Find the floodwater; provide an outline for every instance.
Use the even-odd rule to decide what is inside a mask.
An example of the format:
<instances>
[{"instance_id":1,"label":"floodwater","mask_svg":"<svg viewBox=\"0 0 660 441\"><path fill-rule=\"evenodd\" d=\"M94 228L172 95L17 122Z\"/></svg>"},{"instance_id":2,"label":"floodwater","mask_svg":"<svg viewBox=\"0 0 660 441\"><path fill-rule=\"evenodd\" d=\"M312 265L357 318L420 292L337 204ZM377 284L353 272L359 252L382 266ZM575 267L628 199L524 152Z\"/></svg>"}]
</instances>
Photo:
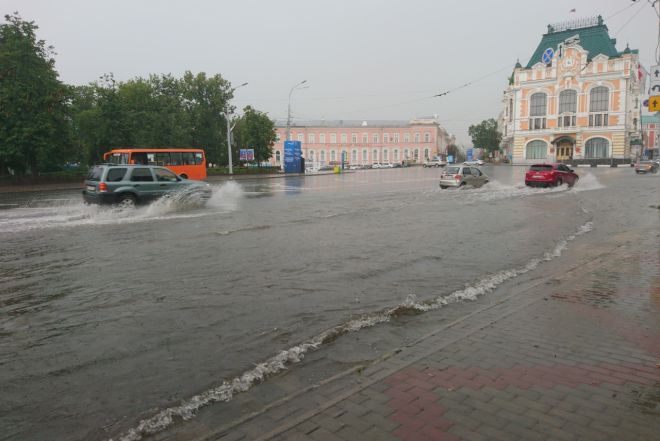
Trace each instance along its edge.
<instances>
[{"instance_id":1,"label":"floodwater","mask_svg":"<svg viewBox=\"0 0 660 441\"><path fill-rule=\"evenodd\" d=\"M213 197L205 207L190 207L168 200L130 211L83 205L78 191L1 194L0 203L19 206L0 213L0 440L134 440L169 428L176 420L193 418L197 409L229 399L284 368L292 369L306 353L323 349L327 342L366 327L387 326L403 308L427 311L486 294L499 284L528 272L543 271L544 262L562 258L562 252L574 242L593 243L631 228L658 226L658 175L636 176L630 168L579 168L580 182L575 188L531 189L522 185L524 167L485 167L492 181L481 189L439 190L437 183L440 170L419 168L359 171L345 174L233 181L215 184Z\"/></svg>"}]
</instances>

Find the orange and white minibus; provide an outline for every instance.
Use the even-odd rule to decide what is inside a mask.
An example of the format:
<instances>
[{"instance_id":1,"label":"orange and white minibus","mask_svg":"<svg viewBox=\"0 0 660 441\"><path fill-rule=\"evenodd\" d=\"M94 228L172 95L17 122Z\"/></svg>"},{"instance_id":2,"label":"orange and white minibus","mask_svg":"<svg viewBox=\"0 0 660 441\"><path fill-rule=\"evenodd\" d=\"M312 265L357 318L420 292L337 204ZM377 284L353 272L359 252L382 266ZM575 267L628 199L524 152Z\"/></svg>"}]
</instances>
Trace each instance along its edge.
<instances>
[{"instance_id":1,"label":"orange and white minibus","mask_svg":"<svg viewBox=\"0 0 660 441\"><path fill-rule=\"evenodd\" d=\"M115 149L108 152L103 155L104 162L118 164L130 164L153 165L164 166L184 178L198 180L205 179L207 175L206 168L205 152L201 149L169 148L165 149L153 149L140 148L136 149Z\"/></svg>"}]
</instances>

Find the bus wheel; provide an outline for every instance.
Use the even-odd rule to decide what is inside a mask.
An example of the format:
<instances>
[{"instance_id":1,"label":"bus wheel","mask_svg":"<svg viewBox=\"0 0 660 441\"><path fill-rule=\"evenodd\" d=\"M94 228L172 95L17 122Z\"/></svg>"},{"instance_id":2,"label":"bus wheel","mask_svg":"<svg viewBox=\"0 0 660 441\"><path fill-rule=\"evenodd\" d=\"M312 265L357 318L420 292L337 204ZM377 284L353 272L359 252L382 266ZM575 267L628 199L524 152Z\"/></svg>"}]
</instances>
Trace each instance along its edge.
<instances>
[{"instance_id":1,"label":"bus wheel","mask_svg":"<svg viewBox=\"0 0 660 441\"><path fill-rule=\"evenodd\" d=\"M185 174L181 174L180 177L184 179L188 179L188 176Z\"/></svg>"}]
</instances>

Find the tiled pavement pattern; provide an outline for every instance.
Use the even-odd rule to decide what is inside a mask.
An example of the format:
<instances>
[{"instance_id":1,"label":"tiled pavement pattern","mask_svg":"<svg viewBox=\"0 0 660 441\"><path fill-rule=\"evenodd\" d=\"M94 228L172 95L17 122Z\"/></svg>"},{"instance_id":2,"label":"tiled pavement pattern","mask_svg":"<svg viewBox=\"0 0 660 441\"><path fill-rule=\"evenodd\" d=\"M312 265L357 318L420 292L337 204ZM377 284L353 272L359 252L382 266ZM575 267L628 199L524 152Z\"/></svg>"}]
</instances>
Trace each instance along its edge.
<instances>
[{"instance_id":1,"label":"tiled pavement pattern","mask_svg":"<svg viewBox=\"0 0 660 441\"><path fill-rule=\"evenodd\" d=\"M633 440L660 441L660 261L657 247L642 250L620 247L603 258L575 267L551 283L529 287L450 324L391 357L367 367L356 382L354 371L268 408L205 439L242 440L418 440Z\"/></svg>"}]
</instances>

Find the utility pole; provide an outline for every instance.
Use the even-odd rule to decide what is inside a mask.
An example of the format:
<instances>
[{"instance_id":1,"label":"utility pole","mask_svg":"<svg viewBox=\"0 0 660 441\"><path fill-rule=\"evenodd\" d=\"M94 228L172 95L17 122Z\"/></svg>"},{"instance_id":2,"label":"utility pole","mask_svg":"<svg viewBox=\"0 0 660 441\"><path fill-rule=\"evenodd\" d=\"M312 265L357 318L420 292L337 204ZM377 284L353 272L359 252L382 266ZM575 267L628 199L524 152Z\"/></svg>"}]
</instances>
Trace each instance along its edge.
<instances>
[{"instance_id":1,"label":"utility pole","mask_svg":"<svg viewBox=\"0 0 660 441\"><path fill-rule=\"evenodd\" d=\"M228 160L228 171L230 175L233 174L233 166L231 146L231 134L229 106L229 101L227 101L226 106L225 112L227 131L227 138ZM248 84L247 82L229 90L231 95L235 90Z\"/></svg>"},{"instance_id":2,"label":"utility pole","mask_svg":"<svg viewBox=\"0 0 660 441\"><path fill-rule=\"evenodd\" d=\"M304 80L292 87L289 94L288 103L287 121L286 126L286 141L290 140L290 136L291 116L291 98L293 91L299 88L308 82L306 81L308 80Z\"/></svg>"}]
</instances>

